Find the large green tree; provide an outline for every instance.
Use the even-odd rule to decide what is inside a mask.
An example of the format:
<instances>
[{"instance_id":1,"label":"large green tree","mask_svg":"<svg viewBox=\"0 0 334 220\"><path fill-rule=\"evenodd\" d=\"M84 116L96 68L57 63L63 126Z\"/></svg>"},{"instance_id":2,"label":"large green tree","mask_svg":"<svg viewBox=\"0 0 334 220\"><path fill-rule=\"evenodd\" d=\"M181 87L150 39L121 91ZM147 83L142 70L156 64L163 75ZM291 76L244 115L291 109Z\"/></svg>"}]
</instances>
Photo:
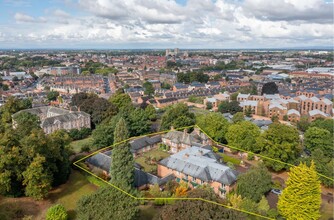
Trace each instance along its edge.
<instances>
[{"instance_id":1,"label":"large green tree","mask_svg":"<svg viewBox=\"0 0 334 220\"><path fill-rule=\"evenodd\" d=\"M95 220L114 219L129 220L133 220L137 219L139 213L138 202L134 199L130 197L122 192L112 187L107 186L99 189L94 193L90 195L82 197L77 204L77 218L81 220Z\"/></svg>"},{"instance_id":2,"label":"large green tree","mask_svg":"<svg viewBox=\"0 0 334 220\"><path fill-rule=\"evenodd\" d=\"M197 125L204 131L212 138L216 141L220 142L221 143L226 143L225 135L228 130L229 126L229 122L224 118L222 114L218 113L211 113L207 114L203 114L199 115L196 119Z\"/></svg>"},{"instance_id":3,"label":"large green tree","mask_svg":"<svg viewBox=\"0 0 334 220\"><path fill-rule=\"evenodd\" d=\"M256 125L251 122L247 121L241 121L240 123L234 124L229 127L227 132L225 136L229 145L230 146L234 148L246 150L247 151L256 152L258 151L256 141L257 139L260 135L260 129Z\"/></svg>"},{"instance_id":4,"label":"large green tree","mask_svg":"<svg viewBox=\"0 0 334 220\"><path fill-rule=\"evenodd\" d=\"M27 112L19 112L21 113L17 113L13 118L16 129L15 130L16 134L20 137L24 137L27 135L29 135L32 130L40 128L40 121L38 116Z\"/></svg>"},{"instance_id":5,"label":"large green tree","mask_svg":"<svg viewBox=\"0 0 334 220\"><path fill-rule=\"evenodd\" d=\"M189 109L187 105L183 103L179 103L169 107L163 115L162 118L161 126L161 130L166 130L171 128L172 125L175 128L190 126L195 124L195 115L189 111Z\"/></svg>"},{"instance_id":6,"label":"large green tree","mask_svg":"<svg viewBox=\"0 0 334 220\"><path fill-rule=\"evenodd\" d=\"M218 219L233 220L246 219L244 215L240 212L217 205L202 201L198 200L178 200L173 204L169 205L165 205L161 210L159 214L154 218L157 220L169 220L190 219L194 220L209 219ZM218 203L218 199L214 192L210 189L204 189L198 188L193 190L188 193L187 197L192 198L200 198Z\"/></svg>"},{"instance_id":7,"label":"large green tree","mask_svg":"<svg viewBox=\"0 0 334 220\"><path fill-rule=\"evenodd\" d=\"M218 111L222 113L231 113L233 115L237 113L238 112L243 112L243 110L239 105L240 103L236 101L230 101L232 102L225 101L223 102L221 102L218 106Z\"/></svg>"},{"instance_id":8,"label":"large green tree","mask_svg":"<svg viewBox=\"0 0 334 220\"><path fill-rule=\"evenodd\" d=\"M150 96L152 96L153 95L155 90L152 83L148 81L146 81L143 85L144 90L144 94Z\"/></svg>"},{"instance_id":9,"label":"large green tree","mask_svg":"<svg viewBox=\"0 0 334 220\"><path fill-rule=\"evenodd\" d=\"M306 219L315 220L319 219L320 215L321 197L321 186L316 172L314 163L312 162L310 167L303 163L298 166L291 168L289 173L289 177L286 183L286 187L283 191L280 197L277 205L279 212L282 216L288 220L293 220Z\"/></svg>"},{"instance_id":10,"label":"large green tree","mask_svg":"<svg viewBox=\"0 0 334 220\"><path fill-rule=\"evenodd\" d=\"M25 190L25 194L32 197L36 199L41 199L45 198L51 188L52 179L52 175L50 173L45 167L44 163L46 162L45 158L39 155L38 154L27 168L28 169L22 173L24 179L22 184L26 186Z\"/></svg>"},{"instance_id":11,"label":"large green tree","mask_svg":"<svg viewBox=\"0 0 334 220\"><path fill-rule=\"evenodd\" d=\"M132 154L130 150L130 145L127 141L123 142L129 138L129 134L125 120L122 117L117 124L115 129L114 136L114 144L116 144L112 151L112 161L110 171L111 183L120 188L124 190L130 191L134 185L134 159Z\"/></svg>"},{"instance_id":12,"label":"large green tree","mask_svg":"<svg viewBox=\"0 0 334 220\"><path fill-rule=\"evenodd\" d=\"M265 166L261 163L257 167L253 167L245 173L242 174L238 176L237 187L237 194L242 196L242 198L248 198L257 203L261 200L262 196L271 189L271 175L270 173Z\"/></svg>"},{"instance_id":13,"label":"large green tree","mask_svg":"<svg viewBox=\"0 0 334 220\"><path fill-rule=\"evenodd\" d=\"M316 127L311 127L305 132L304 139L304 146L312 152L316 149L321 149L326 156L333 156L334 150L333 141L333 137L328 130Z\"/></svg>"},{"instance_id":14,"label":"large green tree","mask_svg":"<svg viewBox=\"0 0 334 220\"><path fill-rule=\"evenodd\" d=\"M267 166L273 168L276 172L285 168L289 168L289 165L283 163L294 164L298 157L301 151L299 136L297 129L293 127L277 123L272 123L274 124L270 125L268 130L261 134L257 140L258 150L257 152L268 157L278 161L269 160L264 158L264 161Z\"/></svg>"}]
</instances>

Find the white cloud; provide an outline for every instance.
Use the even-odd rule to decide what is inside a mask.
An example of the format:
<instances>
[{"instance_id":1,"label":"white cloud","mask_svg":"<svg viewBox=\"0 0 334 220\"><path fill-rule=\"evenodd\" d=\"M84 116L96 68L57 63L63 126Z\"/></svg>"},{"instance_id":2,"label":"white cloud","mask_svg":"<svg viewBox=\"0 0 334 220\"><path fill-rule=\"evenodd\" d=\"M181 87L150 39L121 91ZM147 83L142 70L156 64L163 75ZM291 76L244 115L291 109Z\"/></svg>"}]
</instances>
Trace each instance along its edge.
<instances>
[{"instance_id":1,"label":"white cloud","mask_svg":"<svg viewBox=\"0 0 334 220\"><path fill-rule=\"evenodd\" d=\"M228 0L188 0L185 5L179 5L175 1L145 0L129 0L125 1L111 0L78 0L77 6L70 9L74 11L78 10L80 15L69 14L60 8L46 11L48 20L43 17L36 18L22 13L16 13L14 17L18 24L26 23L19 28L8 26L3 32L9 42L10 36L23 44L27 42L39 44L57 44L60 48L62 44L71 46L76 45L103 45L112 47L116 45L129 45L141 47L144 45L156 47L166 47L173 45L180 47L200 47L204 48L233 47L278 47L312 45L331 45L333 25L333 18L328 17L328 9L325 8L326 4L321 0L277 0L273 1L259 0L234 1Z\"/></svg>"}]
</instances>

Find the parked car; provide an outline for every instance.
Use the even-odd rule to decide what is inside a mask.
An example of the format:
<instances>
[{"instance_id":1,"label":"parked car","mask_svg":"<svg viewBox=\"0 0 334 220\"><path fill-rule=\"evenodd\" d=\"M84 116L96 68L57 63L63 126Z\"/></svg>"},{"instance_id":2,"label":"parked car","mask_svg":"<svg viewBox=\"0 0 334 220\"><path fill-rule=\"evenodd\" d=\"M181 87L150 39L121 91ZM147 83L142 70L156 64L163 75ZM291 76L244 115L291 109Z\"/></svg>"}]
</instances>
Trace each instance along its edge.
<instances>
[{"instance_id":1,"label":"parked car","mask_svg":"<svg viewBox=\"0 0 334 220\"><path fill-rule=\"evenodd\" d=\"M281 195L282 193L283 192L279 189L272 189L271 192L277 195Z\"/></svg>"}]
</instances>

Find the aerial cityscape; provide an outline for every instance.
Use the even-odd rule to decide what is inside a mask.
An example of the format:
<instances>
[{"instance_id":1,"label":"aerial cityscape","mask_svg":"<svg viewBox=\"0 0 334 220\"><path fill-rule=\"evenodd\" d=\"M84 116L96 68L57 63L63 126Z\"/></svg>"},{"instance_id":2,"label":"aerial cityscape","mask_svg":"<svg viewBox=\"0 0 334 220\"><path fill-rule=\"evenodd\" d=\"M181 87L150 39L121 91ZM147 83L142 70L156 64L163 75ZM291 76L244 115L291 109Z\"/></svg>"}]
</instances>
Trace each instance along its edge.
<instances>
[{"instance_id":1,"label":"aerial cityscape","mask_svg":"<svg viewBox=\"0 0 334 220\"><path fill-rule=\"evenodd\" d=\"M132 220L282 219L293 220L334 220L334 123L333 90L334 68L333 1L325 0L240 0L172 0L168 1L112 0L61 0L57 1L5 0L0 3L0 150L0 220L107 220L111 219Z\"/></svg>"}]
</instances>

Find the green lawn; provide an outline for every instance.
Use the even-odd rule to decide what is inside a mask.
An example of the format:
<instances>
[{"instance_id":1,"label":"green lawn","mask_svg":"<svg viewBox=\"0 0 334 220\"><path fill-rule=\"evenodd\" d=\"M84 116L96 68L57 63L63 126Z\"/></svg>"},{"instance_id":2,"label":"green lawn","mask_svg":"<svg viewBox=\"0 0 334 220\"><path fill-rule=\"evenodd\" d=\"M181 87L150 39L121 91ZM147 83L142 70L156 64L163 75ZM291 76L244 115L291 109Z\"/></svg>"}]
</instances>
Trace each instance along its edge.
<instances>
[{"instance_id":1,"label":"green lawn","mask_svg":"<svg viewBox=\"0 0 334 220\"><path fill-rule=\"evenodd\" d=\"M235 165L240 165L241 160L238 159L227 155L223 153L217 153L221 156L222 156L224 163L230 162Z\"/></svg>"},{"instance_id":2,"label":"green lawn","mask_svg":"<svg viewBox=\"0 0 334 220\"><path fill-rule=\"evenodd\" d=\"M71 149L76 153L80 153L83 146L87 146L87 145L91 147L93 141L92 137L89 137L84 139L71 142L70 145Z\"/></svg>"},{"instance_id":3,"label":"green lawn","mask_svg":"<svg viewBox=\"0 0 334 220\"><path fill-rule=\"evenodd\" d=\"M97 186L94 185L89 182L84 174L78 171L74 170L73 169L69 179L67 183L62 185L54 190L50 193L49 198L50 199L52 203L58 203L63 205L67 209L70 216L70 219L75 219L75 213L76 203L82 196L90 194L97 190Z\"/></svg>"},{"instance_id":4,"label":"green lawn","mask_svg":"<svg viewBox=\"0 0 334 220\"><path fill-rule=\"evenodd\" d=\"M157 149L153 149L153 150L146 152L136 158L135 161L136 162L141 165L146 172L155 173L156 173L157 167L157 166L156 162L160 160L169 156L170 156L167 152ZM156 160L157 161L147 159L149 158L155 158Z\"/></svg>"}]
</instances>

